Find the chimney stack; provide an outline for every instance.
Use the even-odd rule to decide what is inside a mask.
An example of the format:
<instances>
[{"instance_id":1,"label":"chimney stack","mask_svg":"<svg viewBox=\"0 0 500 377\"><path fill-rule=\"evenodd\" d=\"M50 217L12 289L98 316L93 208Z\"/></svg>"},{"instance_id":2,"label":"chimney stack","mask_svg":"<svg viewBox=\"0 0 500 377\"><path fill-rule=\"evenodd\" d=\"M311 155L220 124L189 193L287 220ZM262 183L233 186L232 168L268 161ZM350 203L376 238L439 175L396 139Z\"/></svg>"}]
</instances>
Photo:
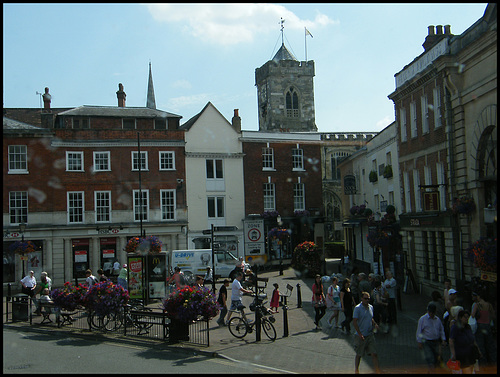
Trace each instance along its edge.
<instances>
[{"instance_id":1,"label":"chimney stack","mask_svg":"<svg viewBox=\"0 0 500 377\"><path fill-rule=\"evenodd\" d=\"M444 38L452 36L451 31L451 25L444 25L444 35L443 32L443 26L439 25L435 27L432 25L428 27L428 35L425 39L424 43L422 45L425 51L428 51Z\"/></svg>"},{"instance_id":2,"label":"chimney stack","mask_svg":"<svg viewBox=\"0 0 500 377\"><path fill-rule=\"evenodd\" d=\"M234 115L232 119L232 125L234 129L238 132L241 132L241 118L238 113L239 109L234 109Z\"/></svg>"},{"instance_id":3,"label":"chimney stack","mask_svg":"<svg viewBox=\"0 0 500 377\"><path fill-rule=\"evenodd\" d=\"M44 110L47 110L45 111L50 112L51 95L49 93L49 88L47 87L45 87L45 92L42 96L44 104Z\"/></svg>"},{"instance_id":4,"label":"chimney stack","mask_svg":"<svg viewBox=\"0 0 500 377\"><path fill-rule=\"evenodd\" d=\"M444 28L445 35L451 35L451 25L445 25Z\"/></svg>"},{"instance_id":5,"label":"chimney stack","mask_svg":"<svg viewBox=\"0 0 500 377\"><path fill-rule=\"evenodd\" d=\"M119 90L116 92L118 100L118 107L125 107L126 95L127 94L123 91L123 87L122 83L119 83Z\"/></svg>"}]
</instances>

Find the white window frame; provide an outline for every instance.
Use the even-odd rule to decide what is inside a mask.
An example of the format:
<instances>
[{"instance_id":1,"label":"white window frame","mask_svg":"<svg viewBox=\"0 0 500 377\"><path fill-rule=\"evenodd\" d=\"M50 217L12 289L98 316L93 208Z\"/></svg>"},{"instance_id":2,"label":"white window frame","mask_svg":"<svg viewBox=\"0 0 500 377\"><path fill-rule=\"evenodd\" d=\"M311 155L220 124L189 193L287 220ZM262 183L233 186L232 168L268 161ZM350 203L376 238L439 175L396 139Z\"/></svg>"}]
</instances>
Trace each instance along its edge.
<instances>
[{"instance_id":1,"label":"white window frame","mask_svg":"<svg viewBox=\"0 0 500 377\"><path fill-rule=\"evenodd\" d=\"M145 210L143 213L143 217L142 221L149 222L149 190L145 189L139 190L133 190L133 218L134 222L141 222L140 215L140 198L139 193L141 192L143 197L143 201L142 205Z\"/></svg>"},{"instance_id":2,"label":"white window frame","mask_svg":"<svg viewBox=\"0 0 500 377\"><path fill-rule=\"evenodd\" d=\"M421 96L421 105L422 125L422 134L427 134L430 132L429 129L429 113L428 100L426 95L422 95L424 96Z\"/></svg>"},{"instance_id":3,"label":"white window frame","mask_svg":"<svg viewBox=\"0 0 500 377\"><path fill-rule=\"evenodd\" d=\"M294 183L293 189L294 211L304 211L305 209L305 186L303 183L299 182L298 183Z\"/></svg>"},{"instance_id":4,"label":"white window frame","mask_svg":"<svg viewBox=\"0 0 500 377\"><path fill-rule=\"evenodd\" d=\"M401 108L400 111L400 130L401 142L406 142L407 140L407 127L406 110L405 108Z\"/></svg>"},{"instance_id":5,"label":"white window frame","mask_svg":"<svg viewBox=\"0 0 500 377\"><path fill-rule=\"evenodd\" d=\"M137 163L139 159L138 156L139 151L131 151L132 165L132 171L139 171L138 165ZM142 167L141 166L141 171L148 171L148 152L146 151L141 151L141 161L144 160L144 163ZM134 167L137 165L137 168Z\"/></svg>"},{"instance_id":6,"label":"white window frame","mask_svg":"<svg viewBox=\"0 0 500 377\"><path fill-rule=\"evenodd\" d=\"M447 208L446 204L446 200L445 173L444 165L442 162L438 162L437 164L436 162L436 173L438 189L439 194L440 206L440 210L445 212Z\"/></svg>"},{"instance_id":7,"label":"white window frame","mask_svg":"<svg viewBox=\"0 0 500 377\"><path fill-rule=\"evenodd\" d=\"M67 224L80 224L85 222L85 200L84 191L67 191ZM77 221L74 220L78 217ZM75 206L76 203L79 206ZM78 203L75 202L78 201Z\"/></svg>"},{"instance_id":8,"label":"white window frame","mask_svg":"<svg viewBox=\"0 0 500 377\"><path fill-rule=\"evenodd\" d=\"M304 171L304 153L303 149L299 148L299 145L297 145L297 148L293 148L292 151L292 170L295 171Z\"/></svg>"},{"instance_id":9,"label":"white window frame","mask_svg":"<svg viewBox=\"0 0 500 377\"><path fill-rule=\"evenodd\" d=\"M207 218L213 220L220 220L225 219L225 197L223 196L207 196ZM213 204L213 208L214 212L212 217L210 203L212 202ZM220 207L222 203L222 214L220 217L220 211L221 213Z\"/></svg>"},{"instance_id":10,"label":"white window frame","mask_svg":"<svg viewBox=\"0 0 500 377\"><path fill-rule=\"evenodd\" d=\"M28 164L27 149L27 145L8 145L8 174L28 174Z\"/></svg>"},{"instance_id":11,"label":"white window frame","mask_svg":"<svg viewBox=\"0 0 500 377\"><path fill-rule=\"evenodd\" d=\"M175 165L175 152L171 151L159 151L159 170L162 171L174 171L176 170Z\"/></svg>"},{"instance_id":12,"label":"white window frame","mask_svg":"<svg viewBox=\"0 0 500 377\"><path fill-rule=\"evenodd\" d=\"M111 161L110 156L110 152L108 151L94 151L93 154L93 171L96 172L111 171L111 167L110 165ZM102 164L98 163L99 158L100 159L102 160L106 159L106 163L107 167L103 168L100 168Z\"/></svg>"},{"instance_id":13,"label":"white window frame","mask_svg":"<svg viewBox=\"0 0 500 377\"><path fill-rule=\"evenodd\" d=\"M161 221L176 221L176 190L171 190L161 189L160 192L160 199ZM172 203L166 203L171 199Z\"/></svg>"},{"instance_id":14,"label":"white window frame","mask_svg":"<svg viewBox=\"0 0 500 377\"><path fill-rule=\"evenodd\" d=\"M420 181L420 177L418 169L414 169L413 172L413 181L415 206L416 212L422 212L422 201L421 194Z\"/></svg>"},{"instance_id":15,"label":"white window frame","mask_svg":"<svg viewBox=\"0 0 500 377\"><path fill-rule=\"evenodd\" d=\"M411 133L410 134L411 138L415 138L418 136L417 127L417 106L415 101L414 101L410 103L410 129Z\"/></svg>"},{"instance_id":16,"label":"white window frame","mask_svg":"<svg viewBox=\"0 0 500 377\"><path fill-rule=\"evenodd\" d=\"M433 90L433 101L434 121L434 128L436 129L442 126L441 107L441 101L440 88L436 86Z\"/></svg>"},{"instance_id":17,"label":"white window frame","mask_svg":"<svg viewBox=\"0 0 500 377\"><path fill-rule=\"evenodd\" d=\"M95 221L97 223L110 223L112 220L111 216L112 210L111 191L95 191L94 194ZM105 216L108 219L100 219L100 216ZM105 201L108 203L106 205L102 205L103 201ZM107 194L107 198L99 197ZM101 212L105 214L101 215Z\"/></svg>"},{"instance_id":18,"label":"white window frame","mask_svg":"<svg viewBox=\"0 0 500 377\"><path fill-rule=\"evenodd\" d=\"M275 170L274 165L274 149L268 146L262 148L262 170L265 171L273 171Z\"/></svg>"},{"instance_id":19,"label":"white window frame","mask_svg":"<svg viewBox=\"0 0 500 377\"><path fill-rule=\"evenodd\" d=\"M13 191L9 193L9 220L11 225L16 225L28 222L28 191Z\"/></svg>"},{"instance_id":20,"label":"white window frame","mask_svg":"<svg viewBox=\"0 0 500 377\"><path fill-rule=\"evenodd\" d=\"M409 172L404 170L403 174L403 178L404 186L403 193L405 200L405 212L407 213L412 212L411 199L410 181Z\"/></svg>"},{"instance_id":21,"label":"white window frame","mask_svg":"<svg viewBox=\"0 0 500 377\"><path fill-rule=\"evenodd\" d=\"M275 184L270 182L268 182L263 184L263 199L264 211L275 211L276 209L275 192Z\"/></svg>"},{"instance_id":22,"label":"white window frame","mask_svg":"<svg viewBox=\"0 0 500 377\"><path fill-rule=\"evenodd\" d=\"M82 151L66 151L66 171L71 172L84 172L84 152ZM74 162L71 160L75 158L75 161L79 159L81 164L80 169L76 169L74 168L70 169L70 161L73 165Z\"/></svg>"}]
</instances>

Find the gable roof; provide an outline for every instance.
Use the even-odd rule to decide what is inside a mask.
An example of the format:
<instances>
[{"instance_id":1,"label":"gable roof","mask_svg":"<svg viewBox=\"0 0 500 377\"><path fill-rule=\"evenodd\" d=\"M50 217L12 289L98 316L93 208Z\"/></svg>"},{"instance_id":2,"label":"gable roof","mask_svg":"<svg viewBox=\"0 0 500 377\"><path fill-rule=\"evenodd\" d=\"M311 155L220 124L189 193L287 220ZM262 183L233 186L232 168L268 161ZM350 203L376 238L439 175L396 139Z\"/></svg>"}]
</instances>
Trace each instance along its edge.
<instances>
[{"instance_id":1,"label":"gable roof","mask_svg":"<svg viewBox=\"0 0 500 377\"><path fill-rule=\"evenodd\" d=\"M231 124L220 112L213 104L209 101L199 113L195 115L179 127L179 129L188 131L197 121L200 117L206 110L210 105L230 126Z\"/></svg>"}]
</instances>

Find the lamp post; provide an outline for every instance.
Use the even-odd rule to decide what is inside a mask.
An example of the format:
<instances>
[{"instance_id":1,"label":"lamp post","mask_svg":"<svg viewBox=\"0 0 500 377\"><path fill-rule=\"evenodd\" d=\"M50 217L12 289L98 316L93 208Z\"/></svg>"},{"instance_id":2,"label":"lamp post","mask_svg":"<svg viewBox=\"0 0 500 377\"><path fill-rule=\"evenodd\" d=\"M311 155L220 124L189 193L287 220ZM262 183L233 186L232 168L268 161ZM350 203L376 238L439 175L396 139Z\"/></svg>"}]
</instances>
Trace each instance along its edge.
<instances>
[{"instance_id":1,"label":"lamp post","mask_svg":"<svg viewBox=\"0 0 500 377\"><path fill-rule=\"evenodd\" d=\"M283 252L283 247L282 243L280 246L280 241L278 237L278 244L280 255L279 276L283 275L283 256L282 258ZM282 223L282 220L280 214L279 216L278 214L277 219L278 228L281 227Z\"/></svg>"},{"instance_id":2,"label":"lamp post","mask_svg":"<svg viewBox=\"0 0 500 377\"><path fill-rule=\"evenodd\" d=\"M21 242L24 243L24 233L26 228L26 224L24 223L20 223L19 226L20 232L22 236L22 238ZM25 275L25 257L23 254L22 258L23 264L23 279Z\"/></svg>"}]
</instances>

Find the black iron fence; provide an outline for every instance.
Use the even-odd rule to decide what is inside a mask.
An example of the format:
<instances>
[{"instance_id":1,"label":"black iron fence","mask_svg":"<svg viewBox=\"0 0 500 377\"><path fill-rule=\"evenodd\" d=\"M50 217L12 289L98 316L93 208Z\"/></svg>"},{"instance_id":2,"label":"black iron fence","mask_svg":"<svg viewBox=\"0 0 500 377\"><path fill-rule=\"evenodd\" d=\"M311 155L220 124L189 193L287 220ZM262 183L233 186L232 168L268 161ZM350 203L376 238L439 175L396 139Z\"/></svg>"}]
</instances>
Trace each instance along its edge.
<instances>
[{"instance_id":1,"label":"black iron fence","mask_svg":"<svg viewBox=\"0 0 500 377\"><path fill-rule=\"evenodd\" d=\"M34 300L25 295L6 296L5 322L27 322L33 326L44 326L73 331L80 331L97 332L143 338L171 342L172 326L176 326L161 308L147 308L137 309L126 306L120 310L100 317L94 312L81 308L70 311L62 310L52 304L40 304L40 316L34 314L35 308ZM188 333L180 342L201 346L209 346L209 320L201 319L189 324Z\"/></svg>"}]
</instances>

